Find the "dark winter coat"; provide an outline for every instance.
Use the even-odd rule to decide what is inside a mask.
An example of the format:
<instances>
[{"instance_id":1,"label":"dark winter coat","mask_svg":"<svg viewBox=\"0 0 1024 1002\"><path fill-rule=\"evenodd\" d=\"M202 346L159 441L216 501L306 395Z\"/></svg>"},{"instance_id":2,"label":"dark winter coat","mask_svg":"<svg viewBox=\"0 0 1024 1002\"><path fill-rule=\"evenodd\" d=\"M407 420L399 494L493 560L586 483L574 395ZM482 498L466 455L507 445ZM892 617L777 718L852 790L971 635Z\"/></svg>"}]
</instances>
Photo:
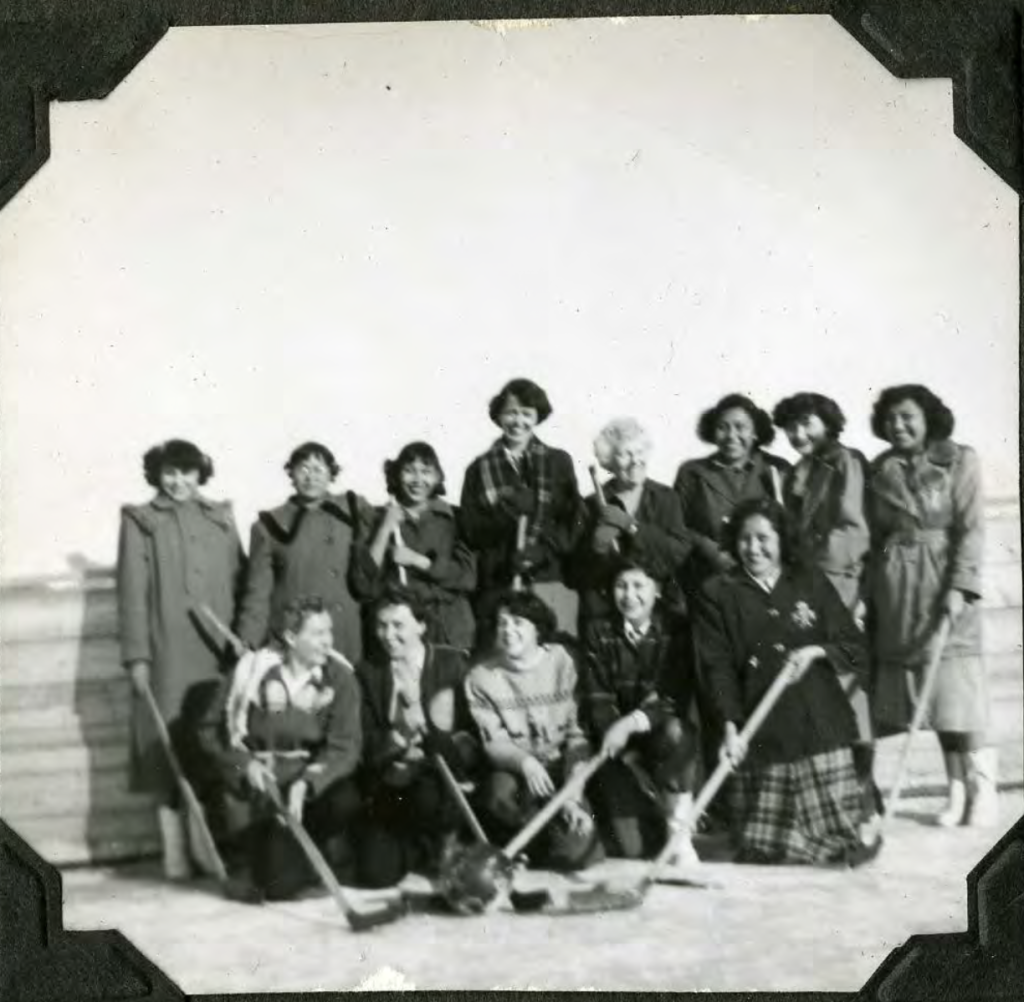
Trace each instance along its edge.
<instances>
[{"instance_id":1,"label":"dark winter coat","mask_svg":"<svg viewBox=\"0 0 1024 1002\"><path fill-rule=\"evenodd\" d=\"M341 496L329 496L316 505L303 504L297 497L270 511L261 512L251 531L249 570L238 626L240 638L252 649L260 648L279 627L282 610L292 600L302 597L317 597L323 600L332 618L335 648L354 663L363 655L361 609L350 589L349 575L353 543L365 537L373 517L373 508L353 491Z\"/></svg>"},{"instance_id":2,"label":"dark winter coat","mask_svg":"<svg viewBox=\"0 0 1024 1002\"><path fill-rule=\"evenodd\" d=\"M740 728L780 672L791 650L811 645L824 647L826 658L810 667L800 681L785 690L750 744L750 761L763 764L794 761L850 745L858 738L853 712L836 674L842 670L864 677L868 660L864 639L837 592L820 570L784 570L769 595L742 570L718 576L707 583L695 607L694 627L698 677L720 726L730 720Z\"/></svg>"}]
</instances>

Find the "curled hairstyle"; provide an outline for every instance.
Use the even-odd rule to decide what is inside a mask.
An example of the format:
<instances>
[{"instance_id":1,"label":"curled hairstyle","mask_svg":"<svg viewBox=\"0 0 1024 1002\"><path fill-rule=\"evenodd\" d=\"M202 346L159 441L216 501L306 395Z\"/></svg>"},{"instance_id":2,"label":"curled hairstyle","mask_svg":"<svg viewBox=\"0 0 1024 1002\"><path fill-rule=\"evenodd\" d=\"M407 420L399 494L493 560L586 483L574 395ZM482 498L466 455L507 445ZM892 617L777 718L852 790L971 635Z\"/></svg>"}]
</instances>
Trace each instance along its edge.
<instances>
[{"instance_id":1,"label":"curled hairstyle","mask_svg":"<svg viewBox=\"0 0 1024 1002\"><path fill-rule=\"evenodd\" d=\"M283 467L290 476L295 469L310 458L318 458L327 466L332 480L337 477L341 469L330 449L318 442L308 441L293 450Z\"/></svg>"},{"instance_id":2,"label":"curled hairstyle","mask_svg":"<svg viewBox=\"0 0 1024 1002\"><path fill-rule=\"evenodd\" d=\"M298 634L305 625L308 620L314 616L326 613L327 609L322 598L315 596L301 596L290 601L283 607L281 615L280 626L276 633L278 640L283 644L285 633Z\"/></svg>"},{"instance_id":3,"label":"curled hairstyle","mask_svg":"<svg viewBox=\"0 0 1024 1002\"><path fill-rule=\"evenodd\" d=\"M772 417L776 426L785 429L801 419L813 415L818 417L824 425L830 438L837 441L846 424L845 416L837 403L829 397L813 392L801 392L783 399L775 406Z\"/></svg>"},{"instance_id":4,"label":"curled hairstyle","mask_svg":"<svg viewBox=\"0 0 1024 1002\"><path fill-rule=\"evenodd\" d=\"M539 596L527 591L509 591L502 595L496 608L496 618L502 611L516 618L526 619L533 623L537 631L538 643L543 645L551 642L555 637L557 629L557 619L555 613Z\"/></svg>"},{"instance_id":5,"label":"curled hairstyle","mask_svg":"<svg viewBox=\"0 0 1024 1002\"><path fill-rule=\"evenodd\" d=\"M179 439L171 439L151 447L143 456L143 469L146 482L154 488L159 488L161 472L166 468L172 468L187 472L197 471L199 475L199 484L204 484L213 477L214 467L212 459L190 441Z\"/></svg>"},{"instance_id":6,"label":"curled hairstyle","mask_svg":"<svg viewBox=\"0 0 1024 1002\"><path fill-rule=\"evenodd\" d=\"M765 517L779 536L780 554L780 564L789 565L795 562L798 551L792 522L784 507L772 498L757 498L740 502L733 511L723 530L723 548L741 564L738 543L744 524L755 516Z\"/></svg>"},{"instance_id":7,"label":"curled hairstyle","mask_svg":"<svg viewBox=\"0 0 1024 1002\"><path fill-rule=\"evenodd\" d=\"M538 417L538 424L542 423L552 414L552 407L545 391L537 384L529 379L517 378L508 382L490 402L489 407L489 416L493 423L500 426L500 415L510 397L514 397L522 406L536 409Z\"/></svg>"},{"instance_id":8,"label":"curled hairstyle","mask_svg":"<svg viewBox=\"0 0 1024 1002\"><path fill-rule=\"evenodd\" d=\"M944 402L926 386L919 384L902 384L884 389L874 404L871 420L871 429L874 435L882 440L889 441L886 425L890 410L897 405L908 400L917 404L924 413L926 428L926 438L927 442L947 440L952 435L955 424L954 415Z\"/></svg>"},{"instance_id":9,"label":"curled hairstyle","mask_svg":"<svg viewBox=\"0 0 1024 1002\"><path fill-rule=\"evenodd\" d=\"M608 422L597 435L593 444L594 454L600 466L606 470L612 471L612 466L616 453L621 447L634 442L641 444L646 452L651 448L652 440L648 431L633 417L617 417Z\"/></svg>"},{"instance_id":10,"label":"curled hairstyle","mask_svg":"<svg viewBox=\"0 0 1024 1002\"><path fill-rule=\"evenodd\" d=\"M432 446L422 441L415 441L404 446L395 459L385 461L383 467L387 492L390 496L397 497L401 494L401 474L404 467L413 462L419 461L425 465L431 466L437 471L439 479L432 496L436 497L445 495L445 481L444 472L436 452Z\"/></svg>"},{"instance_id":11,"label":"curled hairstyle","mask_svg":"<svg viewBox=\"0 0 1024 1002\"><path fill-rule=\"evenodd\" d=\"M409 588L398 584L392 584L387 586L379 596L373 602L371 608L372 620L375 625L379 615L386 608L403 606L408 608L414 619L423 624L429 624L429 614L423 601Z\"/></svg>"},{"instance_id":12,"label":"curled hairstyle","mask_svg":"<svg viewBox=\"0 0 1024 1002\"><path fill-rule=\"evenodd\" d=\"M712 445L716 444L716 432L719 421L726 411L734 409L743 409L750 417L754 426L756 446L766 446L774 440L775 432L770 415L754 403L748 396L736 392L725 396L712 407L702 413L697 424L697 434L702 441Z\"/></svg>"}]
</instances>

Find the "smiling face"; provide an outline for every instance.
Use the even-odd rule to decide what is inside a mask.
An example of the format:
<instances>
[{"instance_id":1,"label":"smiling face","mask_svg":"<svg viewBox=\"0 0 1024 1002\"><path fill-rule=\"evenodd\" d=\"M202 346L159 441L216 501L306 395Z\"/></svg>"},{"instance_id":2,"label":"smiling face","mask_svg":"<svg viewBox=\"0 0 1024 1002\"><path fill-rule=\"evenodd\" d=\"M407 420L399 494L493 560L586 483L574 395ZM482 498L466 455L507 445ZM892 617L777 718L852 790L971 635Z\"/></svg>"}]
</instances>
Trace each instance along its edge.
<instances>
[{"instance_id":1,"label":"smiling face","mask_svg":"<svg viewBox=\"0 0 1024 1002\"><path fill-rule=\"evenodd\" d=\"M827 426L817 414L809 413L800 416L786 426L785 431L791 445L802 457L811 455L830 439Z\"/></svg>"},{"instance_id":2,"label":"smiling face","mask_svg":"<svg viewBox=\"0 0 1024 1002\"><path fill-rule=\"evenodd\" d=\"M378 610L376 618L376 635L383 649L391 662L407 661L422 649L426 624L417 620L407 605L386 605Z\"/></svg>"},{"instance_id":3,"label":"smiling face","mask_svg":"<svg viewBox=\"0 0 1024 1002\"><path fill-rule=\"evenodd\" d=\"M898 451L907 453L920 452L927 442L927 420L923 410L914 400L908 399L892 404L886 415L885 427L888 440Z\"/></svg>"},{"instance_id":4,"label":"smiling face","mask_svg":"<svg viewBox=\"0 0 1024 1002\"><path fill-rule=\"evenodd\" d=\"M740 562L747 572L757 578L769 577L778 572L781 564L781 543L778 533L770 521L762 515L751 515L742 525L737 537L737 549Z\"/></svg>"},{"instance_id":5,"label":"smiling face","mask_svg":"<svg viewBox=\"0 0 1024 1002\"><path fill-rule=\"evenodd\" d=\"M196 497L199 489L200 474L198 470L183 470L173 466L166 465L161 468L159 479L159 492L176 503L183 503Z\"/></svg>"},{"instance_id":6,"label":"smiling face","mask_svg":"<svg viewBox=\"0 0 1024 1002\"><path fill-rule=\"evenodd\" d=\"M420 459L414 459L402 466L399 476L400 489L402 502L414 507L425 503L433 497L440 481L440 474L436 466Z\"/></svg>"},{"instance_id":7,"label":"smiling face","mask_svg":"<svg viewBox=\"0 0 1024 1002\"><path fill-rule=\"evenodd\" d=\"M510 659L516 661L527 661L538 649L538 637L536 625L529 619L513 615L503 608L498 615L496 636L498 649Z\"/></svg>"},{"instance_id":8,"label":"smiling face","mask_svg":"<svg viewBox=\"0 0 1024 1002\"><path fill-rule=\"evenodd\" d=\"M538 413L536 408L525 406L513 395L508 395L498 416L505 443L510 449L517 449L525 447L533 436L534 430L538 422Z\"/></svg>"},{"instance_id":9,"label":"smiling face","mask_svg":"<svg viewBox=\"0 0 1024 1002\"><path fill-rule=\"evenodd\" d=\"M320 500L328 493L332 480L331 472L328 463L319 455L310 455L290 469L289 474L295 490L298 495L305 500L312 501Z\"/></svg>"},{"instance_id":10,"label":"smiling face","mask_svg":"<svg viewBox=\"0 0 1024 1002\"><path fill-rule=\"evenodd\" d=\"M636 627L643 627L650 619L660 591L657 582L640 568L631 568L621 572L616 578L613 588L613 596L616 607L624 619Z\"/></svg>"},{"instance_id":11,"label":"smiling face","mask_svg":"<svg viewBox=\"0 0 1024 1002\"><path fill-rule=\"evenodd\" d=\"M293 659L300 665L306 668L322 666L326 661L330 650L333 646L333 630L331 616L326 612L308 614L297 632L285 631L284 639Z\"/></svg>"},{"instance_id":12,"label":"smiling face","mask_svg":"<svg viewBox=\"0 0 1024 1002\"><path fill-rule=\"evenodd\" d=\"M648 443L641 438L635 438L617 445L611 459L611 470L617 480L626 488L636 487L642 485L646 479L649 448Z\"/></svg>"},{"instance_id":13,"label":"smiling face","mask_svg":"<svg viewBox=\"0 0 1024 1002\"><path fill-rule=\"evenodd\" d=\"M745 462L751 456L755 443L755 427L753 419L746 409L739 406L722 411L715 426L715 444L723 461L731 465Z\"/></svg>"}]
</instances>

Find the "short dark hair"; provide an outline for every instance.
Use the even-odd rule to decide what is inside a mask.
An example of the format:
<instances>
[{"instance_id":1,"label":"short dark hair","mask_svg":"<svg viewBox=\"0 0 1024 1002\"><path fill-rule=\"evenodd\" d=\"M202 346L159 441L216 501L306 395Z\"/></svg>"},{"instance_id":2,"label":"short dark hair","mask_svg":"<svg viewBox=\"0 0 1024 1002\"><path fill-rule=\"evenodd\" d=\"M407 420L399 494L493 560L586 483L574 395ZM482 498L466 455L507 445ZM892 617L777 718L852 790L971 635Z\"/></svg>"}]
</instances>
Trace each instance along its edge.
<instances>
[{"instance_id":1,"label":"short dark hair","mask_svg":"<svg viewBox=\"0 0 1024 1002\"><path fill-rule=\"evenodd\" d=\"M332 480L340 473L341 468L330 449L318 442L308 441L294 449L284 465L285 471L291 474L295 468L310 458L319 458L328 467Z\"/></svg>"},{"instance_id":2,"label":"short dark hair","mask_svg":"<svg viewBox=\"0 0 1024 1002\"><path fill-rule=\"evenodd\" d=\"M399 584L390 584L383 591L373 602L371 607L372 619L374 625L381 611L389 607L403 606L407 607L414 618L421 623L429 623L429 614L425 604L417 594L407 587Z\"/></svg>"},{"instance_id":3,"label":"short dark hair","mask_svg":"<svg viewBox=\"0 0 1024 1002\"><path fill-rule=\"evenodd\" d=\"M213 460L189 440L171 439L151 447L143 456L143 469L146 482L154 488L159 488L161 471L169 467L185 472L198 471L200 485L204 484L213 476L214 470Z\"/></svg>"},{"instance_id":4,"label":"short dark hair","mask_svg":"<svg viewBox=\"0 0 1024 1002\"><path fill-rule=\"evenodd\" d=\"M439 476L439 481L432 496L443 496L445 492L445 475L436 452L430 444L422 441L415 441L404 446L395 459L384 460L384 471L387 493L397 498L401 489L401 472L406 465L418 461L435 468Z\"/></svg>"},{"instance_id":5,"label":"short dark hair","mask_svg":"<svg viewBox=\"0 0 1024 1002\"><path fill-rule=\"evenodd\" d=\"M756 498L740 502L732 512L723 530L723 548L739 562L738 541L743 525L751 518L757 516L765 517L778 534L780 542L780 563L787 565L794 563L798 553L793 522L783 505L771 498Z\"/></svg>"},{"instance_id":6,"label":"short dark hair","mask_svg":"<svg viewBox=\"0 0 1024 1002\"><path fill-rule=\"evenodd\" d=\"M882 440L889 441L886 426L889 411L897 404L909 400L917 404L924 413L926 425L926 441L942 441L951 437L955 426L955 418L952 412L942 400L926 386L919 384L902 384L883 389L874 405L871 420L871 429L874 435Z\"/></svg>"},{"instance_id":7,"label":"short dark hair","mask_svg":"<svg viewBox=\"0 0 1024 1002\"><path fill-rule=\"evenodd\" d=\"M539 644L549 644L555 637L557 630L557 619L553 610L537 595L528 591L507 591L500 597L495 610L495 621L502 610L515 617L529 620L536 627Z\"/></svg>"},{"instance_id":8,"label":"short dark hair","mask_svg":"<svg viewBox=\"0 0 1024 1002\"><path fill-rule=\"evenodd\" d=\"M817 416L823 423L831 440L838 440L846 424L845 416L837 403L829 397L813 392L801 392L785 398L775 406L772 416L775 426L785 429L806 416Z\"/></svg>"},{"instance_id":9,"label":"short dark hair","mask_svg":"<svg viewBox=\"0 0 1024 1002\"><path fill-rule=\"evenodd\" d=\"M317 596L300 596L288 602L283 608L281 613L280 626L277 632L279 638L283 640L285 633L298 634L309 619L316 615L324 614L328 611L323 599Z\"/></svg>"},{"instance_id":10,"label":"short dark hair","mask_svg":"<svg viewBox=\"0 0 1024 1002\"><path fill-rule=\"evenodd\" d=\"M664 584L667 574L655 565L655 561L635 549L630 549L614 557L609 568L608 585L612 588L621 575L630 571L640 571L660 585Z\"/></svg>"},{"instance_id":11,"label":"short dark hair","mask_svg":"<svg viewBox=\"0 0 1024 1002\"><path fill-rule=\"evenodd\" d=\"M525 378L517 378L508 382L490 402L489 409L489 416L493 423L500 425L499 417L506 404L509 397L515 397L522 406L536 409L538 416L538 424L542 423L552 414L552 407L545 391L537 383Z\"/></svg>"},{"instance_id":12,"label":"short dark hair","mask_svg":"<svg viewBox=\"0 0 1024 1002\"><path fill-rule=\"evenodd\" d=\"M697 427L697 433L700 439L709 444L715 444L715 432L722 415L727 411L733 409L741 409L748 413L754 425L756 446L766 446L774 440L775 432L770 415L754 403L748 396L738 393L732 393L723 397L712 407L704 411L700 416Z\"/></svg>"}]
</instances>

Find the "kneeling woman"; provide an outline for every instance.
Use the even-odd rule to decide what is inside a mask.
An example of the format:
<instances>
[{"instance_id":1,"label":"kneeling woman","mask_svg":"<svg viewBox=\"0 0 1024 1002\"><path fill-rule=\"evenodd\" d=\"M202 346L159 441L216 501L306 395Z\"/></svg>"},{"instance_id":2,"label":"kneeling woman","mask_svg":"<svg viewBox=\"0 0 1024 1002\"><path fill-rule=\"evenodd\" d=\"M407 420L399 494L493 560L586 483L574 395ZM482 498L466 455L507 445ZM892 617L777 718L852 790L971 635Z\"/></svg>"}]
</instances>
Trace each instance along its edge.
<instances>
[{"instance_id":1,"label":"kneeling woman","mask_svg":"<svg viewBox=\"0 0 1024 1002\"><path fill-rule=\"evenodd\" d=\"M235 875L228 893L251 900L291 898L315 878L300 848L276 815L285 809L301 822L335 868L340 868L344 851L341 837L358 809L359 797L353 778L362 745L358 688L351 671L327 659L333 643L332 618L320 598L295 599L282 609L280 639L270 647L243 655L224 687L219 711L214 718L228 789L251 802L253 820L245 836L242 871Z\"/></svg>"},{"instance_id":2,"label":"kneeling woman","mask_svg":"<svg viewBox=\"0 0 1024 1002\"><path fill-rule=\"evenodd\" d=\"M616 612L589 625L584 638L586 656L581 669L581 711L585 727L610 757L589 786L605 845L612 854L632 858L652 857L678 829L689 827L697 752L694 730L684 722L692 703L693 683L690 671L689 635L680 619L659 608L660 583L644 563L626 557L613 572L611 591ZM698 863L690 840L679 832L676 862Z\"/></svg>"},{"instance_id":3,"label":"kneeling woman","mask_svg":"<svg viewBox=\"0 0 1024 1002\"><path fill-rule=\"evenodd\" d=\"M481 733L484 753L492 768L479 797L481 811L492 838L503 843L522 827L589 756L590 746L579 722L576 698L577 672L572 658L563 646L552 642L556 627L556 615L538 596L528 593L508 593L498 603L496 653L470 671L466 685L470 711ZM533 842L527 853L533 865L566 870L581 869L594 860L601 849L596 827L582 797L570 802Z\"/></svg>"},{"instance_id":4,"label":"kneeling woman","mask_svg":"<svg viewBox=\"0 0 1024 1002\"><path fill-rule=\"evenodd\" d=\"M364 745L361 779L367 802L356 845L360 884L375 887L392 886L411 870L434 871L452 840L461 818L436 768L436 756L442 756L456 777L466 777L479 756L463 689L468 666L462 650L424 642L428 627L425 611L416 594L396 586L385 591L373 608L379 654L358 666L357 675L362 695Z\"/></svg>"},{"instance_id":5,"label":"kneeling woman","mask_svg":"<svg viewBox=\"0 0 1024 1002\"><path fill-rule=\"evenodd\" d=\"M778 503L763 498L737 506L724 541L739 565L738 570L711 580L702 591L694 622L699 674L707 688L707 701L719 718L725 737L722 754L739 765L735 822L739 840L739 861L769 863L856 864L871 856L858 837L860 794L851 748L858 736L853 713L839 680L840 672L865 673L866 653L861 633L833 586L819 569L795 567L785 512ZM791 665L797 673L747 748L742 746L737 733L779 673Z\"/></svg>"}]
</instances>

